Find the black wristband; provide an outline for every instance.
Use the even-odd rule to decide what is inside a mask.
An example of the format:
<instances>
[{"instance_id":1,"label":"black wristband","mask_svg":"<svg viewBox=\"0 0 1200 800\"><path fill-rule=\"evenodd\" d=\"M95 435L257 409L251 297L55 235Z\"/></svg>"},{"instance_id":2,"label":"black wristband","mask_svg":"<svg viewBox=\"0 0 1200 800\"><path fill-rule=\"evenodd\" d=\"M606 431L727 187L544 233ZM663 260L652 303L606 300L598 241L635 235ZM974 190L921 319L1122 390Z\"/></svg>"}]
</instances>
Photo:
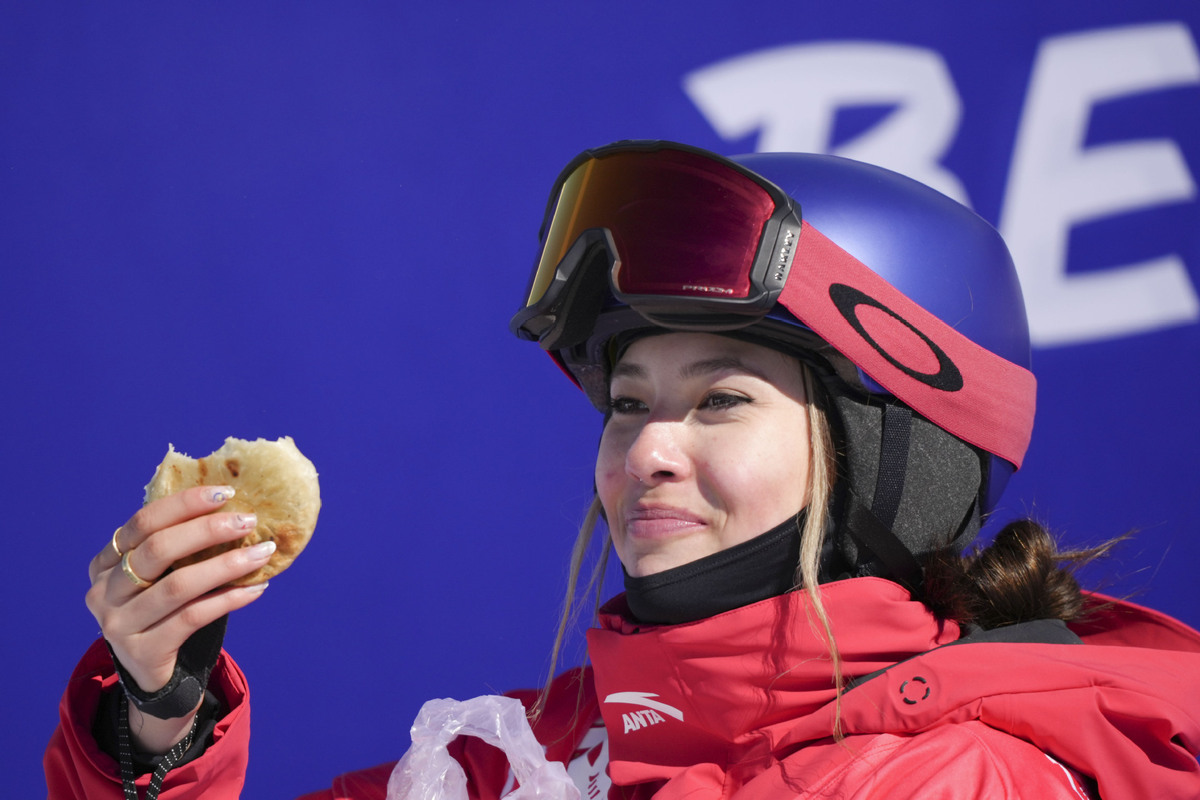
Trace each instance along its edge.
<instances>
[{"instance_id":1,"label":"black wristband","mask_svg":"<svg viewBox=\"0 0 1200 800\"><path fill-rule=\"evenodd\" d=\"M181 718L195 710L204 696L209 678L219 656L227 622L226 615L197 631L182 646L177 656L174 672L166 685L154 692L149 693L141 689L109 646L115 668L125 694L142 713L161 719Z\"/></svg>"},{"instance_id":2,"label":"black wristband","mask_svg":"<svg viewBox=\"0 0 1200 800\"><path fill-rule=\"evenodd\" d=\"M113 661L121 684L125 694L134 705L144 714L161 719L167 719L183 717L195 709L203 696L204 690L196 676L185 674L178 660L171 678L165 686L153 693L146 693L140 688L114 654Z\"/></svg>"}]
</instances>

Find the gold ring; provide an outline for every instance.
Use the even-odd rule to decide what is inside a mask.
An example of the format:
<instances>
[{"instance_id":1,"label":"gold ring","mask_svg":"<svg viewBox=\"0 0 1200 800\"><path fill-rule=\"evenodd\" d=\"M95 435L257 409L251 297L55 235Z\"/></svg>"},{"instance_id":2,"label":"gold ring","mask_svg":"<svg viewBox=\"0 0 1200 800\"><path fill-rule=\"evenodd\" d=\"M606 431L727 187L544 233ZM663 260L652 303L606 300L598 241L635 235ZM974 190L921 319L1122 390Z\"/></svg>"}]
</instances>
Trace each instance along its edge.
<instances>
[{"instance_id":1,"label":"gold ring","mask_svg":"<svg viewBox=\"0 0 1200 800\"><path fill-rule=\"evenodd\" d=\"M126 576L132 581L137 588L142 589L150 587L154 581L147 581L136 574L133 570L130 564L130 558L132 550L124 553L121 559L121 567Z\"/></svg>"},{"instance_id":2,"label":"gold ring","mask_svg":"<svg viewBox=\"0 0 1200 800\"><path fill-rule=\"evenodd\" d=\"M114 532L112 538L112 546L118 557L123 557L124 554L119 547L118 541L118 537L121 527L118 527Z\"/></svg>"}]
</instances>

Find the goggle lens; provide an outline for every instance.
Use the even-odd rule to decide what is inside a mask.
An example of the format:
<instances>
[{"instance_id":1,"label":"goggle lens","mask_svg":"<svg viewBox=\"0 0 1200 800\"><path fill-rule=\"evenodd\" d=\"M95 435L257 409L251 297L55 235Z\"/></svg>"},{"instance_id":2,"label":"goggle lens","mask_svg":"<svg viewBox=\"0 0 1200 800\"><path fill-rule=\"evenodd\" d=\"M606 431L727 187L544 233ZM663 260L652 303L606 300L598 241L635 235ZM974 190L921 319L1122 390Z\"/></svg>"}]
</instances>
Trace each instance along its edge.
<instances>
[{"instance_id":1,"label":"goggle lens","mask_svg":"<svg viewBox=\"0 0 1200 800\"><path fill-rule=\"evenodd\" d=\"M611 238L614 288L621 293L735 299L746 298L751 292L751 275L765 225L777 207L774 198L757 182L710 158L683 150L634 151L620 151L582 162L562 183L527 304L534 305L543 297L564 257L579 237L591 230L605 230Z\"/></svg>"}]
</instances>

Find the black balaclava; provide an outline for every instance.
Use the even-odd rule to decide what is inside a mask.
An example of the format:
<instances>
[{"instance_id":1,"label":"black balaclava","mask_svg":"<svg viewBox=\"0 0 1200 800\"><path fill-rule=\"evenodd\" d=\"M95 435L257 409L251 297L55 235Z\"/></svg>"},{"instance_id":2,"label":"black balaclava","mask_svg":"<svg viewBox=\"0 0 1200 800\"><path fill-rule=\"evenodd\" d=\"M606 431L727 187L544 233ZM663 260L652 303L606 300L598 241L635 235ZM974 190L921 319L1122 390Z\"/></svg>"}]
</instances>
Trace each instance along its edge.
<instances>
[{"instance_id":1,"label":"black balaclava","mask_svg":"<svg viewBox=\"0 0 1200 800\"><path fill-rule=\"evenodd\" d=\"M804 517L802 513L745 542L679 566L643 577L634 577L625 572L626 603L635 619L646 624L677 624L695 621L786 593L797 586L796 574L800 547L800 531Z\"/></svg>"}]
</instances>

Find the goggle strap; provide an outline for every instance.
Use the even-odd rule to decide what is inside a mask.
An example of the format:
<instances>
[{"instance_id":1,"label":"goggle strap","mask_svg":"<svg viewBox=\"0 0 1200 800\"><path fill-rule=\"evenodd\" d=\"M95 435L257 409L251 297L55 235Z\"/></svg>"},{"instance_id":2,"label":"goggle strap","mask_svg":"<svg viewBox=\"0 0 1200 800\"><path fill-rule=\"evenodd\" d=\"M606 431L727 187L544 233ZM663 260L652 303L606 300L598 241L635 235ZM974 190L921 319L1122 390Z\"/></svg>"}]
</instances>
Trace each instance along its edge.
<instances>
[{"instance_id":1,"label":"goggle strap","mask_svg":"<svg viewBox=\"0 0 1200 800\"><path fill-rule=\"evenodd\" d=\"M1035 407L1036 380L1031 372L982 348L917 304L805 221L792 268L778 303L910 408L961 439L1009 461L1019 469L1031 437Z\"/></svg>"}]
</instances>

